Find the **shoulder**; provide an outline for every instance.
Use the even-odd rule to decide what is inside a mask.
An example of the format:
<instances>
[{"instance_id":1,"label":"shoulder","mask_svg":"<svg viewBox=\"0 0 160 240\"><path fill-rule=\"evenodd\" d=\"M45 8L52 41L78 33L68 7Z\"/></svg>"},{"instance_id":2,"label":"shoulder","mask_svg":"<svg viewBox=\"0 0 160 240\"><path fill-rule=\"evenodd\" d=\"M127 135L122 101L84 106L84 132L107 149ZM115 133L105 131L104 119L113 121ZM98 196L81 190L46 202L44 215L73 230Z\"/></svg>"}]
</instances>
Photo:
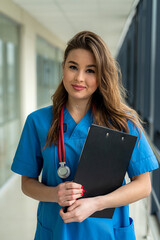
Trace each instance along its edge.
<instances>
[{"instance_id":1,"label":"shoulder","mask_svg":"<svg viewBox=\"0 0 160 240\"><path fill-rule=\"evenodd\" d=\"M132 135L138 136L139 137L142 133L142 129L140 128L136 125L130 120L127 120L128 130L129 128L129 133Z\"/></svg>"},{"instance_id":2,"label":"shoulder","mask_svg":"<svg viewBox=\"0 0 160 240\"><path fill-rule=\"evenodd\" d=\"M34 111L27 116L27 119L32 120L33 120L33 121L38 119L42 119L44 120L49 119L53 117L52 108L52 106L46 106L48 107L41 108L35 111Z\"/></svg>"},{"instance_id":3,"label":"shoulder","mask_svg":"<svg viewBox=\"0 0 160 240\"><path fill-rule=\"evenodd\" d=\"M149 143L147 139L148 137L146 132L137 126L131 121L128 121L129 133L132 135L137 136L137 141L135 147L135 152L137 152L141 158L142 159L146 158L147 156L147 158L154 155L153 154L153 153Z\"/></svg>"},{"instance_id":4,"label":"shoulder","mask_svg":"<svg viewBox=\"0 0 160 240\"><path fill-rule=\"evenodd\" d=\"M32 112L28 115L28 118L33 118L42 117L46 117L44 116L49 117L52 113L52 105L42 108L39 109Z\"/></svg>"},{"instance_id":5,"label":"shoulder","mask_svg":"<svg viewBox=\"0 0 160 240\"><path fill-rule=\"evenodd\" d=\"M34 126L35 128L39 127L45 129L43 128L47 128L48 129L51 125L53 117L52 105L50 106L48 106L37 110L31 113L27 116L26 122L30 125Z\"/></svg>"}]
</instances>

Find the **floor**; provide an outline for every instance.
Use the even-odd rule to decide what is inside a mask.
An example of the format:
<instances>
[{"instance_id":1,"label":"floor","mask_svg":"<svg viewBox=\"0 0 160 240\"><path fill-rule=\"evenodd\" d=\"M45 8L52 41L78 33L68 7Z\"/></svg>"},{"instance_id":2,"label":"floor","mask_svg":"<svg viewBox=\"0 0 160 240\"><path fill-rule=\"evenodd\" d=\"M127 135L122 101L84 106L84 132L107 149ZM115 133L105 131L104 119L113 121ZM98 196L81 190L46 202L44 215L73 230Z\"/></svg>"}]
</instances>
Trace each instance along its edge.
<instances>
[{"instance_id":1,"label":"floor","mask_svg":"<svg viewBox=\"0 0 160 240\"><path fill-rule=\"evenodd\" d=\"M20 177L16 176L9 180L9 181L0 191L0 240L30 240L34 239L34 235L36 226L36 215L37 201L31 199L26 196L21 192L20 187ZM155 240L150 233L147 238L144 238L146 230L146 214L145 207L146 199L133 204L131 204L130 211L130 215L134 218L135 224L136 234L137 240L147 239L150 240ZM160 234L157 230L157 236L156 240L160 239ZM155 225L152 220L153 227Z\"/></svg>"},{"instance_id":2,"label":"floor","mask_svg":"<svg viewBox=\"0 0 160 240\"><path fill-rule=\"evenodd\" d=\"M30 240L34 239L34 234L36 226L36 215L37 201L34 200L29 198L23 194L20 190L20 178L16 177L8 187L7 185L7 190L3 190L2 189L3 193L0 192L0 239L3 240Z\"/></svg>"}]
</instances>

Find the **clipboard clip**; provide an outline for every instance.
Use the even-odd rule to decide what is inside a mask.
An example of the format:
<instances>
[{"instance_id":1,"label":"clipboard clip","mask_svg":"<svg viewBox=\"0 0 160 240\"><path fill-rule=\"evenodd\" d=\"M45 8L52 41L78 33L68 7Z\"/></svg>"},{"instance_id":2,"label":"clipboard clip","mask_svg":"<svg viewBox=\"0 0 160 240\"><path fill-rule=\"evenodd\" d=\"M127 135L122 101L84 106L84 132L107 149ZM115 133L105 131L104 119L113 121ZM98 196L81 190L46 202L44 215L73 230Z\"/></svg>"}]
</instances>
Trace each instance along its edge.
<instances>
[{"instance_id":1,"label":"clipboard clip","mask_svg":"<svg viewBox=\"0 0 160 240\"><path fill-rule=\"evenodd\" d=\"M121 136L121 140L124 141L125 139L124 135L122 138ZM109 133L107 131L106 136L107 137L109 137Z\"/></svg>"}]
</instances>

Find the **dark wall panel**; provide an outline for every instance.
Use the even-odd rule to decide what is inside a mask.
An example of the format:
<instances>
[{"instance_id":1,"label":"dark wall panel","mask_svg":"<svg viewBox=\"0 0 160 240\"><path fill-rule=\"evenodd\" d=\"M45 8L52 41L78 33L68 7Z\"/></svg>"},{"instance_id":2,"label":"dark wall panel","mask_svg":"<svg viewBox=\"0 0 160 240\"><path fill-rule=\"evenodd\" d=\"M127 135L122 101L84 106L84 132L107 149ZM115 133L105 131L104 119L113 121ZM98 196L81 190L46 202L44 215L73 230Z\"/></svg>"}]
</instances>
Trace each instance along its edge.
<instances>
[{"instance_id":1,"label":"dark wall panel","mask_svg":"<svg viewBox=\"0 0 160 240\"><path fill-rule=\"evenodd\" d=\"M141 116L144 121L149 125L150 105L150 84L151 58L151 35L152 13L152 1L141 1L137 9L137 78L136 76L137 82L137 88L136 93L137 91L136 102L136 109ZM149 130L148 127L150 126L147 126L147 130Z\"/></svg>"},{"instance_id":2,"label":"dark wall panel","mask_svg":"<svg viewBox=\"0 0 160 240\"><path fill-rule=\"evenodd\" d=\"M151 53L152 49L152 41L154 36L152 36L152 30L153 24L152 20L155 16L152 16L152 7L153 1L147 0L143 0L138 3L135 15L129 28L121 48L118 55L118 60L122 69L122 77L124 85L128 91L128 101L129 105L133 107L141 116L142 120L146 122L144 126L148 133L150 133L150 119L154 119L154 138L153 140L156 147L160 150L160 29L159 25L160 17L160 1L157 1L157 17L156 22L157 26L156 33L156 50L155 69L153 70L155 74L155 79L151 79L151 75L152 57ZM160 168L152 173L152 188L155 194L156 195L152 195L151 208L151 213L156 215L160 224L160 213L157 202L160 204L160 190L159 186L160 182ZM150 103L154 97L154 116L150 116L153 112ZM155 87L153 95L151 97L151 87L155 82Z\"/></svg>"},{"instance_id":3,"label":"dark wall panel","mask_svg":"<svg viewBox=\"0 0 160 240\"><path fill-rule=\"evenodd\" d=\"M160 14L160 1L157 1L158 6L157 9L157 23L156 46L156 58L155 75L155 101L154 118L154 142L155 144L158 148L160 151L160 28L159 24Z\"/></svg>"}]
</instances>

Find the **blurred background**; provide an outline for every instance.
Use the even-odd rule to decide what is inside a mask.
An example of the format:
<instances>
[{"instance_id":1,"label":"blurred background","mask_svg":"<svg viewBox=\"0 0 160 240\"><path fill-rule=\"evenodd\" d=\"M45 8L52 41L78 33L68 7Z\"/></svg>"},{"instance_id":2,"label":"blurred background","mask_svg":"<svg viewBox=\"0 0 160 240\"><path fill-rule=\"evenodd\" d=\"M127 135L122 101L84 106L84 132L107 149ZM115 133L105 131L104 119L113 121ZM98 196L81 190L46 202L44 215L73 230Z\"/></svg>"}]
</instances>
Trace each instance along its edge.
<instances>
[{"instance_id":1,"label":"blurred background","mask_svg":"<svg viewBox=\"0 0 160 240\"><path fill-rule=\"evenodd\" d=\"M29 240L33 239L36 225L36 210L38 202L31 199L21 193L20 177L12 173L10 168L26 116L31 112L37 109L51 104L51 96L54 92L61 78L61 64L63 57L63 52L67 41L78 32L82 30L89 30L95 32L103 38L109 47L110 50L121 66L123 81L124 85L128 91L127 98L128 104L134 108L139 114L145 123L144 126L150 144L159 162L160 160L160 41L160 1L155 0L55 0L0 0L0 240ZM130 214L135 220L136 235L138 240L147 239L156 240L160 240L160 170L156 170L151 174L152 182L152 191L151 196L145 199L131 205L130 210Z\"/></svg>"}]
</instances>

